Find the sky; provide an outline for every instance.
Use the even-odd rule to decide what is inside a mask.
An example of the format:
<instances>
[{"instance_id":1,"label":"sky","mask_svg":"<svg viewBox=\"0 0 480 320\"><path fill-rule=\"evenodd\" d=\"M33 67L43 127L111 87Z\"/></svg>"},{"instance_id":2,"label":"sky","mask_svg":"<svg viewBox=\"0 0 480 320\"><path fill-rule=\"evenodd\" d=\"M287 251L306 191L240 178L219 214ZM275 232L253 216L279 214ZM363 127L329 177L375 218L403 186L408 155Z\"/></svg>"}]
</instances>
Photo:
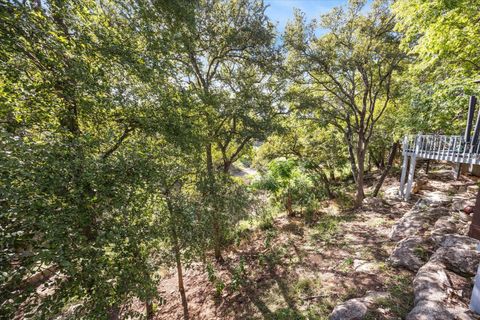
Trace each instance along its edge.
<instances>
[{"instance_id":1,"label":"sky","mask_svg":"<svg viewBox=\"0 0 480 320\"><path fill-rule=\"evenodd\" d=\"M274 22L278 23L278 30L282 33L288 20L292 20L294 8L298 8L306 14L307 21L315 18L319 18L321 14L326 13L335 7L343 5L347 3L347 0L264 0L269 7L267 8L266 13Z\"/></svg>"}]
</instances>

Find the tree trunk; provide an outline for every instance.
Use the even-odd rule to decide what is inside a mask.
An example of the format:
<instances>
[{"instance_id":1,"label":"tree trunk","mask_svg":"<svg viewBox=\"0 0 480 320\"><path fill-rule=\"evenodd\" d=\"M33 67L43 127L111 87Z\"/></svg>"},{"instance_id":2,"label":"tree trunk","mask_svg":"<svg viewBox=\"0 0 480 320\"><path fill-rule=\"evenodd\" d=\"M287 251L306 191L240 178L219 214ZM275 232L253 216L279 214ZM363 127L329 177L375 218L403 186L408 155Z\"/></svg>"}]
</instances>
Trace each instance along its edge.
<instances>
[{"instance_id":1,"label":"tree trunk","mask_svg":"<svg viewBox=\"0 0 480 320\"><path fill-rule=\"evenodd\" d=\"M224 160L223 168L223 172L224 174L228 174L231 166L231 162L227 160Z\"/></svg>"},{"instance_id":2,"label":"tree trunk","mask_svg":"<svg viewBox=\"0 0 480 320\"><path fill-rule=\"evenodd\" d=\"M215 258L217 262L222 263L223 259L221 249L222 245L221 236L221 232L219 223L217 215L217 209L215 204L211 203L212 207L211 214L213 230L214 244L214 252ZM207 144L206 149L207 172L209 183L208 190L211 202L215 191L214 185L215 179L213 169L212 147L211 144Z\"/></svg>"},{"instance_id":3,"label":"tree trunk","mask_svg":"<svg viewBox=\"0 0 480 320\"><path fill-rule=\"evenodd\" d=\"M289 193L288 192L285 207L286 207L287 213L289 217L293 217L292 200L291 194Z\"/></svg>"},{"instance_id":4,"label":"tree trunk","mask_svg":"<svg viewBox=\"0 0 480 320\"><path fill-rule=\"evenodd\" d=\"M357 207L361 205L364 198L365 198L364 189L364 175L363 160L359 158L359 164L357 181L356 186L357 186L356 195L356 205Z\"/></svg>"},{"instance_id":5,"label":"tree trunk","mask_svg":"<svg viewBox=\"0 0 480 320\"><path fill-rule=\"evenodd\" d=\"M356 194L356 205L357 207L361 205L364 198L365 198L364 189L365 157L366 151L366 147L364 138L365 138L363 134L359 133L357 149L357 162L358 166L357 170L358 176L357 174L356 185L357 189Z\"/></svg>"},{"instance_id":6,"label":"tree trunk","mask_svg":"<svg viewBox=\"0 0 480 320\"><path fill-rule=\"evenodd\" d=\"M189 318L188 308L188 304L185 292L183 278L183 273L181 261L180 253L178 245L178 241L175 241L174 249L175 253L175 257L177 269L178 279L179 292L180 292L183 310L184 318L184 320L188 320Z\"/></svg>"},{"instance_id":7,"label":"tree trunk","mask_svg":"<svg viewBox=\"0 0 480 320\"><path fill-rule=\"evenodd\" d=\"M335 178L335 173L334 169L330 169L329 173L330 181L335 181L336 177Z\"/></svg>"},{"instance_id":8,"label":"tree trunk","mask_svg":"<svg viewBox=\"0 0 480 320\"><path fill-rule=\"evenodd\" d=\"M210 187L213 181L213 165L212 150L212 146L209 142L206 146L206 156L207 174L209 179L212 179L208 182L210 182Z\"/></svg>"},{"instance_id":9,"label":"tree trunk","mask_svg":"<svg viewBox=\"0 0 480 320\"><path fill-rule=\"evenodd\" d=\"M154 318L154 314L153 305L151 301L150 300L145 303L146 309L146 319L148 320L152 320Z\"/></svg>"},{"instance_id":10,"label":"tree trunk","mask_svg":"<svg viewBox=\"0 0 480 320\"><path fill-rule=\"evenodd\" d=\"M351 130L348 130L349 133L345 135L345 138L347 143L349 155L350 167L351 165L351 170L355 183L357 183L357 179L358 175L357 166L355 158L354 150L352 140L351 134Z\"/></svg>"},{"instance_id":11,"label":"tree trunk","mask_svg":"<svg viewBox=\"0 0 480 320\"><path fill-rule=\"evenodd\" d=\"M218 219L214 219L213 221L214 241L214 252L215 260L219 263L223 263L224 261L223 259L221 250L222 246L222 241L221 232Z\"/></svg>"},{"instance_id":12,"label":"tree trunk","mask_svg":"<svg viewBox=\"0 0 480 320\"><path fill-rule=\"evenodd\" d=\"M181 298L184 316L184 320L189 320L188 307L188 303L186 297L184 286L183 277L183 273L181 261L180 245L179 245L177 232L176 227L173 220L173 213L174 215L173 206L167 198L167 203L170 216L170 230L172 239L173 247L177 270L178 280L178 285L179 291Z\"/></svg>"},{"instance_id":13,"label":"tree trunk","mask_svg":"<svg viewBox=\"0 0 480 320\"><path fill-rule=\"evenodd\" d=\"M376 186L372 195L373 197L377 196L384 181L393 164L399 145L399 141L395 141L392 145L387 164Z\"/></svg>"},{"instance_id":14,"label":"tree trunk","mask_svg":"<svg viewBox=\"0 0 480 320\"><path fill-rule=\"evenodd\" d=\"M107 315L107 319L110 320L119 320L120 318L120 307L119 309L118 305L115 305L111 307L110 308Z\"/></svg>"},{"instance_id":15,"label":"tree trunk","mask_svg":"<svg viewBox=\"0 0 480 320\"><path fill-rule=\"evenodd\" d=\"M321 174L320 172L320 176L323 183L326 191L329 198L329 199L333 199L334 198L330 188L330 182L327 176L323 171ZM330 171L330 175L332 172L333 171Z\"/></svg>"}]
</instances>

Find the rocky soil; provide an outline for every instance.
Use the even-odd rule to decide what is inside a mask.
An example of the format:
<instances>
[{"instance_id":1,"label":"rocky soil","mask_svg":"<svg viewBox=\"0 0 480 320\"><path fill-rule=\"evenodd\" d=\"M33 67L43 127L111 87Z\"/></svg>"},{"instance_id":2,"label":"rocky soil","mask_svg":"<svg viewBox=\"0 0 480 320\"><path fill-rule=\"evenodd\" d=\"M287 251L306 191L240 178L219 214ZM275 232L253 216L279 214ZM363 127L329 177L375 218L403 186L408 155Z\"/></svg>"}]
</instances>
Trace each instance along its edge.
<instances>
[{"instance_id":1,"label":"rocky soil","mask_svg":"<svg viewBox=\"0 0 480 320\"><path fill-rule=\"evenodd\" d=\"M408 320L430 320L477 319L480 318L468 309L473 283L473 279L480 261L480 254L477 250L479 241L466 236L471 218L467 213L471 213L477 189L475 182L467 179L451 182L451 170L444 170L420 178L422 187L417 189L416 201L412 208L394 224L388 236L397 243L387 261L394 267L407 269L415 273L413 283L414 306L404 317ZM349 300L336 307L330 315L329 319L365 319L370 310L377 308L376 302L385 292L369 293L364 297Z\"/></svg>"}]
</instances>

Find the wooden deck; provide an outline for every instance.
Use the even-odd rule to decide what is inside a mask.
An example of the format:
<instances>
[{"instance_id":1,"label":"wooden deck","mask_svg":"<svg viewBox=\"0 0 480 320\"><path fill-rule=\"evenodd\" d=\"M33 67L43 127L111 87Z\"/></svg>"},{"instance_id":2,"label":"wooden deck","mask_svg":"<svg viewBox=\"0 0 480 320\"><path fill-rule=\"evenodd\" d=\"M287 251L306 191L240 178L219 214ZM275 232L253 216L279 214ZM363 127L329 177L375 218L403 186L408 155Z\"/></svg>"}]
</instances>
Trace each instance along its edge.
<instances>
[{"instance_id":1,"label":"wooden deck","mask_svg":"<svg viewBox=\"0 0 480 320\"><path fill-rule=\"evenodd\" d=\"M402 147L403 161L401 178L400 183L400 194L404 199L408 200L410 196L413 182L416 162L417 159L426 159L448 161L459 164L480 164L480 143L478 143L478 137L474 137L473 141L466 141L463 136L427 135L405 136ZM406 182L408 167L408 180Z\"/></svg>"}]
</instances>

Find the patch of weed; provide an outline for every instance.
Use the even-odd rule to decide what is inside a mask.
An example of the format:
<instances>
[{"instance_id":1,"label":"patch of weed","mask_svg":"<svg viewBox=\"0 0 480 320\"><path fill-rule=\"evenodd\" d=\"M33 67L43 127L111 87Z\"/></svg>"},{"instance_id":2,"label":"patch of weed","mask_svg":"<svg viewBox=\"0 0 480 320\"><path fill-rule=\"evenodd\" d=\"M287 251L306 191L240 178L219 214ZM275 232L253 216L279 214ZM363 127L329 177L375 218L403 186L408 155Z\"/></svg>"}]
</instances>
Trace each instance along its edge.
<instances>
[{"instance_id":1,"label":"patch of weed","mask_svg":"<svg viewBox=\"0 0 480 320\"><path fill-rule=\"evenodd\" d=\"M353 258L350 257L344 260L339 264L339 268L340 270L345 272L349 270L353 265L354 261L353 262Z\"/></svg>"},{"instance_id":2,"label":"patch of weed","mask_svg":"<svg viewBox=\"0 0 480 320\"><path fill-rule=\"evenodd\" d=\"M348 221L352 218L344 215L338 216L329 215L323 217L315 226L312 235L313 240L317 240L323 241L327 243L331 243L334 239L333 240L334 236L338 234L340 230L340 226L341 222Z\"/></svg>"},{"instance_id":3,"label":"patch of weed","mask_svg":"<svg viewBox=\"0 0 480 320\"><path fill-rule=\"evenodd\" d=\"M413 298L412 279L408 276L401 274L392 276L386 283L387 289L390 294L389 298L379 300L376 304L377 308L381 308L388 311L394 318L403 319L413 307ZM383 318L381 314L375 309L371 311L365 319L374 319Z\"/></svg>"},{"instance_id":4,"label":"patch of weed","mask_svg":"<svg viewBox=\"0 0 480 320\"><path fill-rule=\"evenodd\" d=\"M267 317L268 320L307 320L299 311L291 309L292 308L283 308L274 312L271 316Z\"/></svg>"},{"instance_id":5,"label":"patch of weed","mask_svg":"<svg viewBox=\"0 0 480 320\"><path fill-rule=\"evenodd\" d=\"M418 246L414 248L413 252L416 256L424 261L427 261L430 255L430 253L427 249L420 246Z\"/></svg>"},{"instance_id":6,"label":"patch of weed","mask_svg":"<svg viewBox=\"0 0 480 320\"><path fill-rule=\"evenodd\" d=\"M314 291L315 285L314 281L311 279L307 278L303 278L298 280L296 284L294 286L294 291L297 293L301 295L312 295Z\"/></svg>"}]
</instances>

